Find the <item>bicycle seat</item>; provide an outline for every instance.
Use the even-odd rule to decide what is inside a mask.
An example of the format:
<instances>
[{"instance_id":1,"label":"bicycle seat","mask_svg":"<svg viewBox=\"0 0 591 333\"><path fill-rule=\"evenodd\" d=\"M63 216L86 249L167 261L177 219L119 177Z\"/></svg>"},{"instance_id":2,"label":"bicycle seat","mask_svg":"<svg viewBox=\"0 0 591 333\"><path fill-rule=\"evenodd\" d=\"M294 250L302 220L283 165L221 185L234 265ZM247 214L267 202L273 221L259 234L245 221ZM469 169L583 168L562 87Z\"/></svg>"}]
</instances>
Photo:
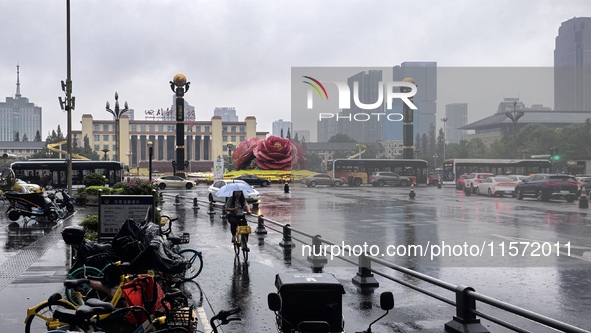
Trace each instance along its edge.
<instances>
[{"instance_id":1,"label":"bicycle seat","mask_svg":"<svg viewBox=\"0 0 591 333\"><path fill-rule=\"evenodd\" d=\"M86 299L85 305L87 305L91 307L98 307L102 308L111 312L115 309L114 305L108 302L106 302L96 298L91 298L87 300Z\"/></svg>"},{"instance_id":2,"label":"bicycle seat","mask_svg":"<svg viewBox=\"0 0 591 333\"><path fill-rule=\"evenodd\" d=\"M96 315L98 315L110 313L113 311L114 307L111 309L106 309L102 307L92 307L87 305L83 305L79 307L78 307L75 312L75 316L82 319L89 319Z\"/></svg>"},{"instance_id":3,"label":"bicycle seat","mask_svg":"<svg viewBox=\"0 0 591 333\"><path fill-rule=\"evenodd\" d=\"M63 283L66 288L72 289L76 289L79 287L81 287L86 284L89 284L89 279L88 279L82 278L84 279L79 279L65 280L64 283Z\"/></svg>"},{"instance_id":4,"label":"bicycle seat","mask_svg":"<svg viewBox=\"0 0 591 333\"><path fill-rule=\"evenodd\" d=\"M112 245L108 243L96 243L94 244L93 245L93 250L94 250L101 253L110 251L112 249Z\"/></svg>"}]
</instances>

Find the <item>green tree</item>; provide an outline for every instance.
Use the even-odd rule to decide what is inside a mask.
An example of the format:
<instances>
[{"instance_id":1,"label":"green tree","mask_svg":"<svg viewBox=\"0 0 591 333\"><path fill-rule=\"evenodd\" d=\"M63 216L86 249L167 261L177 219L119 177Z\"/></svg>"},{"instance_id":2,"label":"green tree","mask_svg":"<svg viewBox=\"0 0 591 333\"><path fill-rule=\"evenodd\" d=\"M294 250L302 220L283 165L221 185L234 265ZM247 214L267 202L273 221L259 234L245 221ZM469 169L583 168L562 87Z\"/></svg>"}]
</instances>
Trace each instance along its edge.
<instances>
[{"instance_id":1,"label":"green tree","mask_svg":"<svg viewBox=\"0 0 591 333\"><path fill-rule=\"evenodd\" d=\"M323 172L322 167L322 158L316 153L306 153L305 155L307 168L308 170L316 172Z\"/></svg>"},{"instance_id":2,"label":"green tree","mask_svg":"<svg viewBox=\"0 0 591 333\"><path fill-rule=\"evenodd\" d=\"M419 153L419 157L422 159L427 159L429 155L428 154L429 145L429 141L428 137L426 133L423 133L421 137L421 147Z\"/></svg>"},{"instance_id":3,"label":"green tree","mask_svg":"<svg viewBox=\"0 0 591 333\"><path fill-rule=\"evenodd\" d=\"M330 142L357 142L357 141L345 134L335 134L327 141Z\"/></svg>"},{"instance_id":4,"label":"green tree","mask_svg":"<svg viewBox=\"0 0 591 333\"><path fill-rule=\"evenodd\" d=\"M283 138L284 137L284 133L283 128L281 128L280 133L280 137Z\"/></svg>"},{"instance_id":5,"label":"green tree","mask_svg":"<svg viewBox=\"0 0 591 333\"><path fill-rule=\"evenodd\" d=\"M42 141L40 132L41 131L37 130L35 135L34 142L40 142Z\"/></svg>"},{"instance_id":6,"label":"green tree","mask_svg":"<svg viewBox=\"0 0 591 333\"><path fill-rule=\"evenodd\" d=\"M427 158L429 158L434 155L437 152L436 147L437 149L436 142L436 137L435 126L431 123L428 135L428 150L426 153Z\"/></svg>"},{"instance_id":7,"label":"green tree","mask_svg":"<svg viewBox=\"0 0 591 333\"><path fill-rule=\"evenodd\" d=\"M475 138L471 140L470 140L467 145L468 153L469 158L486 158L487 156L487 148L486 146L480 138Z\"/></svg>"},{"instance_id":8,"label":"green tree","mask_svg":"<svg viewBox=\"0 0 591 333\"><path fill-rule=\"evenodd\" d=\"M18 131L17 131L14 136L14 141L16 142L20 141L20 137L19 139L20 136Z\"/></svg>"},{"instance_id":9,"label":"green tree","mask_svg":"<svg viewBox=\"0 0 591 333\"><path fill-rule=\"evenodd\" d=\"M292 139L291 138L290 128L287 129L287 134L286 138L288 139Z\"/></svg>"},{"instance_id":10,"label":"green tree","mask_svg":"<svg viewBox=\"0 0 591 333\"><path fill-rule=\"evenodd\" d=\"M444 142L444 135L443 128L440 128L439 131L437 138L437 142L436 147L437 145L436 151L437 155L441 156L442 160L445 157L447 158L448 157L443 154L444 149L443 148L445 143Z\"/></svg>"},{"instance_id":11,"label":"green tree","mask_svg":"<svg viewBox=\"0 0 591 333\"><path fill-rule=\"evenodd\" d=\"M28 138L27 134L25 133L24 132L22 139L23 142L27 142L29 141Z\"/></svg>"}]
</instances>

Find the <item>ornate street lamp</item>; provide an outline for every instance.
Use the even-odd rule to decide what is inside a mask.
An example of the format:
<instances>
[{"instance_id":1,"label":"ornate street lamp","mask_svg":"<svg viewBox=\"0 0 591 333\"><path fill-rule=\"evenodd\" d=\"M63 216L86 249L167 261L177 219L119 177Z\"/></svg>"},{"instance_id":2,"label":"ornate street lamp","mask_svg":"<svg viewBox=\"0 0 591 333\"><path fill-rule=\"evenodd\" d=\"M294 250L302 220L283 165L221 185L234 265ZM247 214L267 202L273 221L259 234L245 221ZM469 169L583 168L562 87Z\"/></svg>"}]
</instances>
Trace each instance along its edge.
<instances>
[{"instance_id":1,"label":"ornate street lamp","mask_svg":"<svg viewBox=\"0 0 591 333\"><path fill-rule=\"evenodd\" d=\"M513 141L512 146L512 158L515 159L516 149L516 133L515 129L517 121L524 115L523 106L521 104L518 112L516 105L517 105L517 101L516 99L513 103L513 112L508 106L506 109L505 116L511 120L513 125L512 130Z\"/></svg>"},{"instance_id":2,"label":"ornate street lamp","mask_svg":"<svg viewBox=\"0 0 591 333\"><path fill-rule=\"evenodd\" d=\"M184 167L188 165L188 161L185 161L184 148L184 95L189 89L190 82L187 82L187 78L182 74L178 74L174 76L173 81L170 81L170 86L172 90L176 95L176 135L176 171L184 177Z\"/></svg>"},{"instance_id":3,"label":"ornate street lamp","mask_svg":"<svg viewBox=\"0 0 591 333\"><path fill-rule=\"evenodd\" d=\"M107 154L110 150L106 148L101 151L104 153L104 158L103 156L104 161L107 161Z\"/></svg>"},{"instance_id":4,"label":"ornate street lamp","mask_svg":"<svg viewBox=\"0 0 591 333\"><path fill-rule=\"evenodd\" d=\"M152 167L153 149L153 145L152 141L148 141L147 144L148 148L149 166L149 179L150 185L152 182Z\"/></svg>"},{"instance_id":5,"label":"ornate street lamp","mask_svg":"<svg viewBox=\"0 0 591 333\"><path fill-rule=\"evenodd\" d=\"M121 162L120 149L120 133L119 122L120 118L125 112L129 111L127 101L124 104L124 108L120 110L118 99L118 94L116 91L115 96L115 106L114 110L110 109L110 105L108 101L106 103L106 111L110 113L114 116L116 125L116 140L115 144L116 148L116 160Z\"/></svg>"},{"instance_id":6,"label":"ornate street lamp","mask_svg":"<svg viewBox=\"0 0 591 333\"><path fill-rule=\"evenodd\" d=\"M227 144L228 152L228 161L229 159L228 167L228 171L232 171L232 150L233 144L232 142L228 142Z\"/></svg>"},{"instance_id":7,"label":"ornate street lamp","mask_svg":"<svg viewBox=\"0 0 591 333\"><path fill-rule=\"evenodd\" d=\"M130 169L132 168L131 161L131 156L134 154L130 151L129 150L126 154L126 155L128 158L128 168Z\"/></svg>"}]
</instances>

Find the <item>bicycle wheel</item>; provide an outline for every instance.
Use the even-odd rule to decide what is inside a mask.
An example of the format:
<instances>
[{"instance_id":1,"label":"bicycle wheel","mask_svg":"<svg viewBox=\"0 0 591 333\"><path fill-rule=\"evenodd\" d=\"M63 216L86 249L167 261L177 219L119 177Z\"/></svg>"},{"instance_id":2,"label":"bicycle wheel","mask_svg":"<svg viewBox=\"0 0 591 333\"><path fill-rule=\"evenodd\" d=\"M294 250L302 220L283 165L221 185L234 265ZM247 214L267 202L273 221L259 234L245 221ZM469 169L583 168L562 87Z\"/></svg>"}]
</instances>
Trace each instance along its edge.
<instances>
[{"instance_id":1,"label":"bicycle wheel","mask_svg":"<svg viewBox=\"0 0 591 333\"><path fill-rule=\"evenodd\" d=\"M102 271L96 267L88 266L84 266L75 270L67 276L67 280L76 279L82 279L88 276L102 276ZM99 298L97 299L105 300L109 298L108 296L98 291L94 290L93 291L89 285L84 285L82 293L88 298ZM80 306L79 302L74 298L75 291L70 288L66 288L65 292L67 299L75 305Z\"/></svg>"},{"instance_id":2,"label":"bicycle wheel","mask_svg":"<svg viewBox=\"0 0 591 333\"><path fill-rule=\"evenodd\" d=\"M70 309L74 310L75 308L71 304L64 300L58 300L57 305L51 305L47 302L46 302L35 309L35 313L30 315L26 320L25 333L43 333L47 332L50 328L49 323L53 321L53 314L56 308ZM52 327L58 327L62 325L57 325Z\"/></svg>"},{"instance_id":3,"label":"bicycle wheel","mask_svg":"<svg viewBox=\"0 0 591 333\"><path fill-rule=\"evenodd\" d=\"M243 234L241 234L241 243L242 247L243 257L245 261L248 261L248 254L249 252L247 235Z\"/></svg>"},{"instance_id":4,"label":"bicycle wheel","mask_svg":"<svg viewBox=\"0 0 591 333\"><path fill-rule=\"evenodd\" d=\"M185 259L189 266L185 270L183 279L186 281L192 280L200 274L203 267L203 260L201 252L197 251L193 249L182 249L177 253Z\"/></svg>"}]
</instances>

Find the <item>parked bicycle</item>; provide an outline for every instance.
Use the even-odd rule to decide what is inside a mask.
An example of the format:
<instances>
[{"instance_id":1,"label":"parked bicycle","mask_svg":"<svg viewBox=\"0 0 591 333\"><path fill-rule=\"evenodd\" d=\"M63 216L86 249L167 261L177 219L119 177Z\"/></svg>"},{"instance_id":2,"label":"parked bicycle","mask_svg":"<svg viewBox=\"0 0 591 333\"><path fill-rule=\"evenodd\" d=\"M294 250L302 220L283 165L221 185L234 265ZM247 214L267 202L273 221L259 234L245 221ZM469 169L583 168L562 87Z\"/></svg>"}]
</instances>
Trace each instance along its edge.
<instances>
[{"instance_id":1,"label":"parked bicycle","mask_svg":"<svg viewBox=\"0 0 591 333\"><path fill-rule=\"evenodd\" d=\"M178 220L178 218L172 218L171 216L163 214L161 217L161 229L162 233L170 243L169 246L175 253L183 257L187 263L186 269L182 275L178 275L185 281L189 281L192 280L200 274L203 268L203 255L201 251L189 248L181 248L179 244L186 244L190 242L190 233L183 233L180 237L172 235L172 223Z\"/></svg>"}]
</instances>

